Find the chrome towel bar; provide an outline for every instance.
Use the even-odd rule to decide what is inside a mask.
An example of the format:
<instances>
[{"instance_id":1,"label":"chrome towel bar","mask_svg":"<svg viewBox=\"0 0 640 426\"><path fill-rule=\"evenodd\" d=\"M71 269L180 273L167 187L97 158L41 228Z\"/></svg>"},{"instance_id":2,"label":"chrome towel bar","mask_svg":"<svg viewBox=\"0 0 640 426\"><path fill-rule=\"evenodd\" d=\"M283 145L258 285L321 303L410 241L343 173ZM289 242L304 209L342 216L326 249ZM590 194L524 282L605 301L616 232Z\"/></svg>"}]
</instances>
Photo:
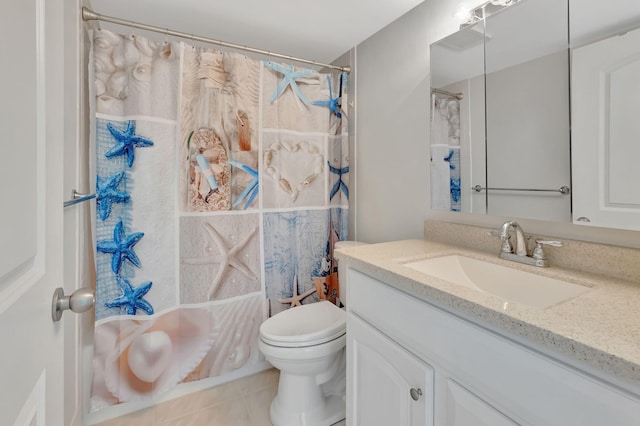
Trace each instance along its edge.
<instances>
[{"instance_id":1,"label":"chrome towel bar","mask_svg":"<svg viewBox=\"0 0 640 426\"><path fill-rule=\"evenodd\" d=\"M72 199L64 202L62 207L67 207L86 201L96 198L96 194L84 194L77 192L74 188L72 191Z\"/></svg>"},{"instance_id":2,"label":"chrome towel bar","mask_svg":"<svg viewBox=\"0 0 640 426\"><path fill-rule=\"evenodd\" d=\"M567 186L563 186L558 189L547 189L511 188L486 188L479 185L475 185L472 190L479 192L486 190L512 191L521 191L544 192L557 192L563 195L567 195L571 193L571 189Z\"/></svg>"}]
</instances>

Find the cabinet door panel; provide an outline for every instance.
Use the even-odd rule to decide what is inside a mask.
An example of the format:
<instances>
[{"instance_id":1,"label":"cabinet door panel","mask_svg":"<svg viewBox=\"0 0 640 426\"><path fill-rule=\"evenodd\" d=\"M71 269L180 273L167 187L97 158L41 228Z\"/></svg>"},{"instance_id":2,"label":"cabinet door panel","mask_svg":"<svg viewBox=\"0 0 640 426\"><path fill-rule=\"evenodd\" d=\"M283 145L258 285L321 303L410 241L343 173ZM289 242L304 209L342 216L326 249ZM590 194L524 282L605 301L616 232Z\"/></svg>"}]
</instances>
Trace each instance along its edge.
<instances>
[{"instance_id":1,"label":"cabinet door panel","mask_svg":"<svg viewBox=\"0 0 640 426\"><path fill-rule=\"evenodd\" d=\"M347 323L348 349L348 384L351 401L348 419L350 425L370 426L375 425L433 425L433 369L354 315L349 315Z\"/></svg>"},{"instance_id":2,"label":"cabinet door panel","mask_svg":"<svg viewBox=\"0 0 640 426\"><path fill-rule=\"evenodd\" d=\"M637 166L637 160L640 155L640 146L637 142L637 136L640 131L640 122L637 118L637 112L640 107L640 81L638 77L640 70L640 28L622 35L617 35L574 50L572 64L572 127L573 209L574 223L586 225L640 230L640 191L637 184L640 178L640 170ZM590 222L584 222L582 217L588 218Z\"/></svg>"},{"instance_id":3,"label":"cabinet door panel","mask_svg":"<svg viewBox=\"0 0 640 426\"><path fill-rule=\"evenodd\" d=\"M517 424L505 416L500 412L477 396L456 383L455 381L447 380L447 426L516 426Z\"/></svg>"}]
</instances>

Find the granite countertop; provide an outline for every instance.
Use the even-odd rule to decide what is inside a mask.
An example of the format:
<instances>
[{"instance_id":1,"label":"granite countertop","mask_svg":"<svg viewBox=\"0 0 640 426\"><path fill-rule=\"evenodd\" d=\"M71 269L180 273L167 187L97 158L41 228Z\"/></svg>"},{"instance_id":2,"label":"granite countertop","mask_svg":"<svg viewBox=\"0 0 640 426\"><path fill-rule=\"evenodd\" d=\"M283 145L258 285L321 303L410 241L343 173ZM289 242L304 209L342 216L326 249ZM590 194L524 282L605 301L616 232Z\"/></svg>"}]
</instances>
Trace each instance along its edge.
<instances>
[{"instance_id":1,"label":"granite countertop","mask_svg":"<svg viewBox=\"0 0 640 426\"><path fill-rule=\"evenodd\" d=\"M401 241L344 248L335 251L339 261L413 296L446 309L453 313L478 322L506 335L513 335L524 338L567 358L610 374L616 378L615 382L640 395L640 284L634 281L553 265L549 268L539 268L500 259L497 254L427 240L407 240ZM486 293L451 283L404 266L406 262L451 254L459 254L497 264L591 287L590 291L575 298L544 309L529 308Z\"/></svg>"}]
</instances>

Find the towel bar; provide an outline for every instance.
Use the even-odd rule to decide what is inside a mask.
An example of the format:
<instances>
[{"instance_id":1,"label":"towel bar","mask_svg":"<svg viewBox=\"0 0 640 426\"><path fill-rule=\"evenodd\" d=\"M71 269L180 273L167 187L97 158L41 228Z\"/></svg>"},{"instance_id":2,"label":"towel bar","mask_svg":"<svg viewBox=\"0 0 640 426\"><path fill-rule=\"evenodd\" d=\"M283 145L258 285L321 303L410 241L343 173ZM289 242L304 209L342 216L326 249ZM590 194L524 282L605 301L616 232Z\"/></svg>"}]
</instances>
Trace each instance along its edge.
<instances>
[{"instance_id":1,"label":"towel bar","mask_svg":"<svg viewBox=\"0 0 640 426\"><path fill-rule=\"evenodd\" d=\"M82 202L87 201L96 197L96 194L84 194L77 192L74 188L72 191L72 199L64 202L62 207L68 207Z\"/></svg>"},{"instance_id":2,"label":"towel bar","mask_svg":"<svg viewBox=\"0 0 640 426\"><path fill-rule=\"evenodd\" d=\"M563 195L567 195L571 192L569 186L563 186L558 189L543 189L511 188L485 188L480 185L476 185L470 189L479 192L486 190L514 191L522 191L545 192L558 192Z\"/></svg>"}]
</instances>

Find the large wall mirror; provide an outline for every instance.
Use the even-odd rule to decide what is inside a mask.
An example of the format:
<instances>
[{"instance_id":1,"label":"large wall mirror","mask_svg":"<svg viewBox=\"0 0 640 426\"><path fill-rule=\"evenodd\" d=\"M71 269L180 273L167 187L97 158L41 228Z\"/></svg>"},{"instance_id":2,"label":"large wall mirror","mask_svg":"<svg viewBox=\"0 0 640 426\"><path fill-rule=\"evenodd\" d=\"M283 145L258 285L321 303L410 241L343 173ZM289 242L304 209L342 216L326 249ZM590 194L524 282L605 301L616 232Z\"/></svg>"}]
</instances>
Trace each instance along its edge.
<instances>
[{"instance_id":1,"label":"large wall mirror","mask_svg":"<svg viewBox=\"0 0 640 426\"><path fill-rule=\"evenodd\" d=\"M636 141L640 134L640 103L640 29L640 0L597 1L593 0L514 0L488 2L474 11L482 19L431 45L432 126L431 141L431 208L455 211L633 229L640 229L640 146ZM493 3L508 4L496 8Z\"/></svg>"},{"instance_id":2,"label":"large wall mirror","mask_svg":"<svg viewBox=\"0 0 640 426\"><path fill-rule=\"evenodd\" d=\"M431 190L432 208L505 216L567 221L571 219L570 175L569 74L568 0L522 0L517 3L496 12L436 43L431 46L432 98L433 102L431 148L432 179ZM449 136L445 140L443 128L447 129ZM478 13L487 14L482 7Z\"/></svg>"}]
</instances>

